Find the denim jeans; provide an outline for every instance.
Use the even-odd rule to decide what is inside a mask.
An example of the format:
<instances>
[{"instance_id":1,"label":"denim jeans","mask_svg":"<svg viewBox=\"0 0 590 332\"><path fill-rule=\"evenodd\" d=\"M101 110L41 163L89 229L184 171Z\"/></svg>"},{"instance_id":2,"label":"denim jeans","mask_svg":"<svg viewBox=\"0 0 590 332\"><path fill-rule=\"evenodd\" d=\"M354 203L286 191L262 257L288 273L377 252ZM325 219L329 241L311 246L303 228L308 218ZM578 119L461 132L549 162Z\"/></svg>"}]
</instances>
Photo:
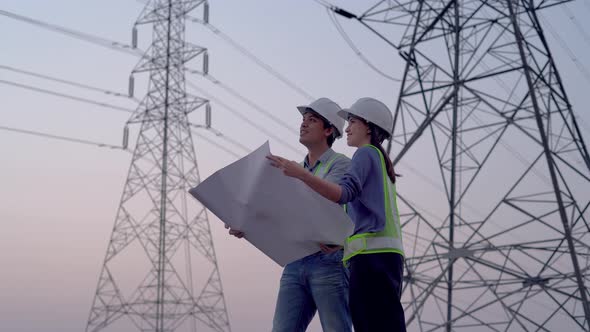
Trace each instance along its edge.
<instances>
[{"instance_id":1,"label":"denim jeans","mask_svg":"<svg viewBox=\"0 0 590 332\"><path fill-rule=\"evenodd\" d=\"M273 322L273 332L304 332L314 316L317 309L319 314L321 325L324 332L348 332L352 330L348 299L348 271L342 264L342 250L329 254L319 252L305 257L289 264L285 267L280 283L280 287Z\"/></svg>"}]
</instances>

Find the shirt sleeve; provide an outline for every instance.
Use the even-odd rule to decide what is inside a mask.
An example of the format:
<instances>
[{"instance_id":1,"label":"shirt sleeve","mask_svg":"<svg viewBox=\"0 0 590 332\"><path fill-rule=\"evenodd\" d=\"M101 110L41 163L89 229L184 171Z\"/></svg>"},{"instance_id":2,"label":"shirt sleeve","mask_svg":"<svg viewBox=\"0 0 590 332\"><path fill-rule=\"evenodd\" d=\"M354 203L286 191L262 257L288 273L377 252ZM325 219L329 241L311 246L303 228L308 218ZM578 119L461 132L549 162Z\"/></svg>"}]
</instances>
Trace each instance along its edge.
<instances>
[{"instance_id":1,"label":"shirt sleeve","mask_svg":"<svg viewBox=\"0 0 590 332\"><path fill-rule=\"evenodd\" d=\"M343 155L339 155L333 162L325 178L328 181L337 184L342 180L348 171L350 167L351 162L349 158Z\"/></svg>"},{"instance_id":2,"label":"shirt sleeve","mask_svg":"<svg viewBox=\"0 0 590 332\"><path fill-rule=\"evenodd\" d=\"M360 194L365 183L370 173L374 163L374 158L379 158L378 154L372 147L362 147L357 150L353 156L349 170L339 183L342 190L341 196L338 202L340 204L345 204L355 199Z\"/></svg>"}]
</instances>

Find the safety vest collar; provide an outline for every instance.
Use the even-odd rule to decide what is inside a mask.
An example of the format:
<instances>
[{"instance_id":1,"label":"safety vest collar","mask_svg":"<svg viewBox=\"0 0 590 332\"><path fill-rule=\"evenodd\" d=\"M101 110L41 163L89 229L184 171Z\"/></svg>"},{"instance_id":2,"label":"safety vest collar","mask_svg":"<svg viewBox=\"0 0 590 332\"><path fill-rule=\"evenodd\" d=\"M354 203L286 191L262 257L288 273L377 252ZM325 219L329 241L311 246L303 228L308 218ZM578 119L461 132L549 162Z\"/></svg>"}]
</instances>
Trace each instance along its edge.
<instances>
[{"instance_id":1,"label":"safety vest collar","mask_svg":"<svg viewBox=\"0 0 590 332\"><path fill-rule=\"evenodd\" d=\"M326 164L334 155L339 154L332 149L333 148L328 148L318 159L314 165L310 165L309 162L308 155L306 155L304 159L302 164L305 168L310 169L314 169L314 172L320 164Z\"/></svg>"}]
</instances>

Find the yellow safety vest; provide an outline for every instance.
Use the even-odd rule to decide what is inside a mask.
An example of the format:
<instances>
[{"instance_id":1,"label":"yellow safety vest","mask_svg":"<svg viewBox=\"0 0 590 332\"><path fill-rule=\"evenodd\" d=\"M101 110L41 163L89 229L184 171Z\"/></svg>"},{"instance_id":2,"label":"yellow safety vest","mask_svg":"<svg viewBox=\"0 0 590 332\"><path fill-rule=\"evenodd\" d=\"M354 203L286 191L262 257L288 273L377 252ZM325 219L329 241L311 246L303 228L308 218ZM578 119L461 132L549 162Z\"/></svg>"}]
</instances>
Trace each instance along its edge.
<instances>
[{"instance_id":1,"label":"yellow safety vest","mask_svg":"<svg viewBox=\"0 0 590 332\"><path fill-rule=\"evenodd\" d=\"M347 239L344 248L344 256L343 261L345 262L354 256L360 254L387 253L397 253L404 256L402 241L401 225L396 200L396 190L395 186L388 177L384 156L378 148L372 145L366 145L375 149L378 153L380 157L382 172L382 177L384 192L384 203L386 220L384 229L380 232L355 234Z\"/></svg>"},{"instance_id":2,"label":"yellow safety vest","mask_svg":"<svg viewBox=\"0 0 590 332\"><path fill-rule=\"evenodd\" d=\"M327 162L324 167L320 160L320 163L315 170L313 174L320 177L320 178L324 179L331 166L334 161L344 155L337 153L335 153Z\"/></svg>"},{"instance_id":3,"label":"yellow safety vest","mask_svg":"<svg viewBox=\"0 0 590 332\"><path fill-rule=\"evenodd\" d=\"M340 157L345 157L345 156L339 153L335 153L327 162L324 167L320 160L320 164L317 167L313 173L314 175L324 179L331 166L334 161ZM345 204L344 203L343 208L346 213L347 210L347 205ZM303 166L304 164L302 161L301 165Z\"/></svg>"}]
</instances>

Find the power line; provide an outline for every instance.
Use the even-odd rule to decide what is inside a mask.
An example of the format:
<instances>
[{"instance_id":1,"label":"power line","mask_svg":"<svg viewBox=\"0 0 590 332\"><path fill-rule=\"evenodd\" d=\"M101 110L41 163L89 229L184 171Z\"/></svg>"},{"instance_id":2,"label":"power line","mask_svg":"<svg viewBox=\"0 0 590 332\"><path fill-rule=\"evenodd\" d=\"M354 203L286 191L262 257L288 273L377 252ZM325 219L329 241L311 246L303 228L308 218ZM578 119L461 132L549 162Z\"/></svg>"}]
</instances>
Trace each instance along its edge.
<instances>
[{"instance_id":1,"label":"power line","mask_svg":"<svg viewBox=\"0 0 590 332\"><path fill-rule=\"evenodd\" d=\"M357 48L352 40L345 31L339 22L332 10L332 9L327 7L327 14L339 33L345 41L357 56L368 66L374 71L385 78L395 82L401 82L401 80L393 77L389 75L382 71L376 66Z\"/></svg>"},{"instance_id":2,"label":"power line","mask_svg":"<svg viewBox=\"0 0 590 332\"><path fill-rule=\"evenodd\" d=\"M222 132L211 127L208 127L201 125L190 123L189 125L194 128L198 129L202 129L208 131L212 133L216 136L220 138L237 147L246 152L252 152L252 150L239 142L236 140L223 134Z\"/></svg>"},{"instance_id":3,"label":"power line","mask_svg":"<svg viewBox=\"0 0 590 332\"><path fill-rule=\"evenodd\" d=\"M548 30L551 34L557 41L559 46L567 53L569 57L574 63L588 83L590 83L590 71L586 68L584 64L579 61L575 54L555 30L549 20L547 20L541 13L537 13L540 18L549 29Z\"/></svg>"},{"instance_id":4,"label":"power line","mask_svg":"<svg viewBox=\"0 0 590 332\"><path fill-rule=\"evenodd\" d=\"M253 150L240 143L240 142L228 136L217 130L212 128L208 128L207 130L208 130L217 136L229 143L249 153L253 151Z\"/></svg>"},{"instance_id":5,"label":"power line","mask_svg":"<svg viewBox=\"0 0 590 332\"><path fill-rule=\"evenodd\" d=\"M195 23L201 24L208 28L213 32L243 55L248 58L260 67L295 91L302 96L310 100L316 99L299 86L262 60L219 29L219 28L205 21L190 16L186 18Z\"/></svg>"},{"instance_id":6,"label":"power line","mask_svg":"<svg viewBox=\"0 0 590 332\"><path fill-rule=\"evenodd\" d=\"M221 106L242 120L258 130L279 142L286 147L299 154L303 155L303 152L276 135L270 132L266 129L260 126L233 108L208 93L191 82L187 80L187 84L196 90L208 99L214 101Z\"/></svg>"},{"instance_id":7,"label":"power line","mask_svg":"<svg viewBox=\"0 0 590 332\"><path fill-rule=\"evenodd\" d=\"M200 134L195 130L191 130L192 133L200 138L205 141L223 151L239 159L242 157L235 152L229 149L210 139L205 136Z\"/></svg>"},{"instance_id":8,"label":"power line","mask_svg":"<svg viewBox=\"0 0 590 332\"><path fill-rule=\"evenodd\" d=\"M590 37L583 27L576 18L573 13L566 4L562 4L564 5L560 6L565 13L573 23L575 27L576 27L578 31L583 37L587 44L590 45Z\"/></svg>"},{"instance_id":9,"label":"power line","mask_svg":"<svg viewBox=\"0 0 590 332\"><path fill-rule=\"evenodd\" d=\"M585 120L581 117L580 116L576 116L576 120L577 120L579 125L580 123L585 130L587 135L590 135L590 125L587 124Z\"/></svg>"},{"instance_id":10,"label":"power line","mask_svg":"<svg viewBox=\"0 0 590 332\"><path fill-rule=\"evenodd\" d=\"M317 3L327 8L328 9L334 8L334 6L328 2L324 0L313 0Z\"/></svg>"},{"instance_id":11,"label":"power line","mask_svg":"<svg viewBox=\"0 0 590 332\"><path fill-rule=\"evenodd\" d=\"M107 95L119 97L127 99L131 99L136 101L140 101L133 97L129 97L129 95L125 93L122 93L109 90L92 86L85 84L63 79L52 76L47 75L21 69L9 66L4 65L0 65L0 69L4 69L18 73L36 77L52 81L69 85L89 90L103 93Z\"/></svg>"},{"instance_id":12,"label":"power line","mask_svg":"<svg viewBox=\"0 0 590 332\"><path fill-rule=\"evenodd\" d=\"M202 75L204 78L217 85L222 89L245 103L251 107L255 110L264 115L278 124L292 133L298 136L298 131L293 128L288 124L284 121L274 115L269 111L257 104L253 101L242 95L236 90L230 87L213 76L209 74L205 74L201 72L195 70L187 69L190 73Z\"/></svg>"},{"instance_id":13,"label":"power line","mask_svg":"<svg viewBox=\"0 0 590 332\"><path fill-rule=\"evenodd\" d=\"M0 126L0 130L8 131L31 135L40 137L53 139L65 141L82 144L108 148L115 149L126 150L121 146L117 146L105 143L76 138L69 137L40 132L36 131Z\"/></svg>"},{"instance_id":14,"label":"power line","mask_svg":"<svg viewBox=\"0 0 590 332\"><path fill-rule=\"evenodd\" d=\"M132 113L134 112L134 110L107 103L100 102L93 100L53 91L40 88L32 86L4 80L0 80L0 83L9 85L20 88L51 95L76 101L82 102L123 112Z\"/></svg>"},{"instance_id":15,"label":"power line","mask_svg":"<svg viewBox=\"0 0 590 332\"><path fill-rule=\"evenodd\" d=\"M111 40L75 30L63 27L55 24L51 24L46 22L0 9L0 15L24 22L56 32L81 40L112 49L139 56L143 56L143 51L132 47L131 45Z\"/></svg>"},{"instance_id":16,"label":"power line","mask_svg":"<svg viewBox=\"0 0 590 332\"><path fill-rule=\"evenodd\" d=\"M252 152L252 149L249 148L245 146L236 140L223 134L218 132L219 131L213 131L213 133L217 136L233 145L238 147L247 152Z\"/></svg>"}]
</instances>

